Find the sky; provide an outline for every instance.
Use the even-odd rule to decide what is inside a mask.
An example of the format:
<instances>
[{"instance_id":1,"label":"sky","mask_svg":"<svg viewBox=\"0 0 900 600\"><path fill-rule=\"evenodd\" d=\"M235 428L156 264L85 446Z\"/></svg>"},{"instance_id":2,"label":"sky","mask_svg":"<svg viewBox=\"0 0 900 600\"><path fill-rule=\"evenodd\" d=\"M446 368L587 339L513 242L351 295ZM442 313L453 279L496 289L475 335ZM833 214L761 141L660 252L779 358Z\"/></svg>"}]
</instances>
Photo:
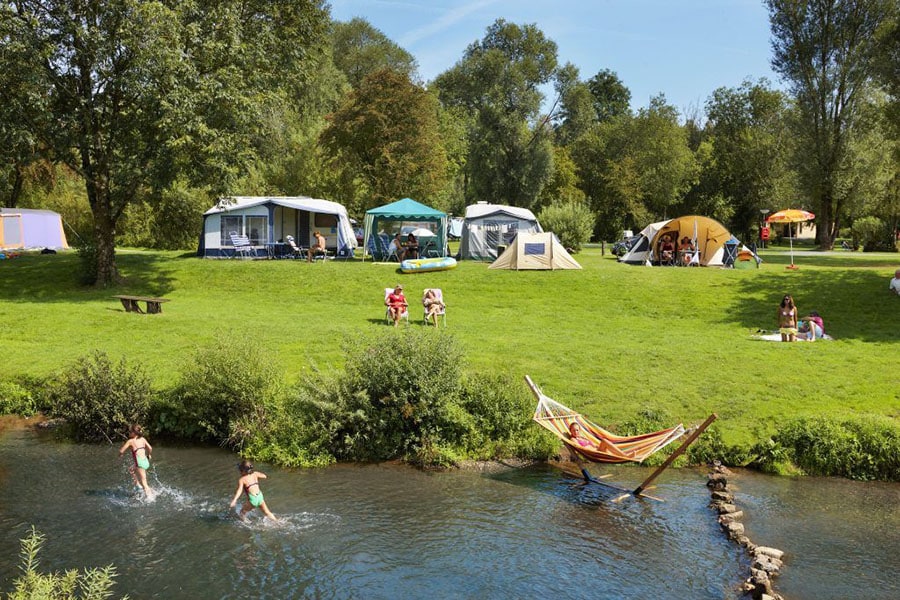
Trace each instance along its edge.
<instances>
[{"instance_id":1,"label":"sky","mask_svg":"<svg viewBox=\"0 0 900 600\"><path fill-rule=\"evenodd\" d=\"M737 87L748 78L754 81L764 77L776 88L782 87L770 65L771 49L768 16L761 0L330 0L332 18L343 22L361 16L417 59L420 77L427 83L459 61L468 45L483 38L488 26L499 18L521 25L532 23L557 44L559 65L569 62L578 67L583 82L605 68L614 71L632 93L632 109L648 106L650 98L660 93L683 114L701 114L708 97L718 87Z\"/></svg>"}]
</instances>

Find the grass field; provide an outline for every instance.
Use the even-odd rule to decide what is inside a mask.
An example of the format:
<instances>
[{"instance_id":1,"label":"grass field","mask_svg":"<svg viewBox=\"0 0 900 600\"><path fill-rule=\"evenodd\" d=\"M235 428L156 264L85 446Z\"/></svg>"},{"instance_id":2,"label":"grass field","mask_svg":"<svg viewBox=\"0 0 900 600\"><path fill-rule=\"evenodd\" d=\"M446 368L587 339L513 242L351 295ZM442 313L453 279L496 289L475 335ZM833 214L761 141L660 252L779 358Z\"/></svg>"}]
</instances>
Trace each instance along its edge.
<instances>
[{"instance_id":1,"label":"grass field","mask_svg":"<svg viewBox=\"0 0 900 600\"><path fill-rule=\"evenodd\" d=\"M342 360L341 342L348 333L385 327L382 289L401 281L411 302L411 327L422 328L420 298L424 287L442 287L448 304L447 329L466 349L468 371L503 371L520 378L528 373L547 394L610 427L633 418L643 409L661 410L689 424L717 411L721 434L729 443L743 443L769 434L780 420L801 416L877 415L900 419L900 299L886 290L900 256L889 254L834 253L794 256L800 270L789 271L786 249L767 249L761 270L650 268L621 265L595 247L576 255L584 270L547 272L490 271L486 263L464 262L452 271L403 275L394 266L357 261L308 264L300 261L205 260L179 253L121 250L117 260L125 282L111 290L83 288L75 281L78 262L74 253L26 256L0 262L0 381L23 376L47 377L95 348L143 365L158 386L170 386L196 353L222 334L252 340L291 381L312 368L338 368ZM774 330L775 307L784 293L793 294L801 313L817 309L835 341L787 344L758 341L750 335L759 329ZM112 294L160 295L170 299L161 315L126 314Z\"/></svg>"}]
</instances>

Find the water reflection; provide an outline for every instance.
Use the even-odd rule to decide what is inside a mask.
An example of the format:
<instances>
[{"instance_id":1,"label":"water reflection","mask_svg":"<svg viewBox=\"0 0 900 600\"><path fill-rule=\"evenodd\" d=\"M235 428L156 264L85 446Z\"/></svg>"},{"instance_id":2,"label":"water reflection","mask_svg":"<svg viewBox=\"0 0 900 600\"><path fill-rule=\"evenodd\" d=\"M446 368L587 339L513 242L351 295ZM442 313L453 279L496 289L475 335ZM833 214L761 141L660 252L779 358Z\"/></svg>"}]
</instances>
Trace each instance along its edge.
<instances>
[{"instance_id":1,"label":"water reflection","mask_svg":"<svg viewBox=\"0 0 900 600\"><path fill-rule=\"evenodd\" d=\"M259 465L269 475L265 487L267 502L283 524L268 524L257 516L242 524L228 507L237 476L234 456L220 449L158 447L150 483L161 493L153 503L134 495L124 462L118 462L114 448L55 443L26 430L0 437L0 525L0 568L2 589L8 590L17 566L18 540L32 523L48 536L41 565L46 569L116 564L120 574L116 592L136 598L380 598L635 597L738 598L736 577L745 561L741 549L723 539L708 504L701 471L675 471L664 476L657 491L667 502L628 500L614 504L615 490L580 485L549 467L515 470L492 476L466 472L426 473L396 465L338 466L320 471L285 470ZM863 561L866 555L894 556L898 548L893 536L871 537L861 502L882 513L873 523L897 532L897 486L823 486L750 475L742 482L751 538L789 551L788 567L778 585L792 598L840 598L854 596L831 570L850 555L858 580L872 581L876 598L897 597L897 566L885 560ZM821 513L804 522L805 532L790 532L782 521L794 521L794 498L811 494ZM614 479L627 487L637 485L647 472L640 469L616 469ZM829 555L833 535L859 547L844 546ZM849 520L853 526L835 527L838 520Z\"/></svg>"}]
</instances>

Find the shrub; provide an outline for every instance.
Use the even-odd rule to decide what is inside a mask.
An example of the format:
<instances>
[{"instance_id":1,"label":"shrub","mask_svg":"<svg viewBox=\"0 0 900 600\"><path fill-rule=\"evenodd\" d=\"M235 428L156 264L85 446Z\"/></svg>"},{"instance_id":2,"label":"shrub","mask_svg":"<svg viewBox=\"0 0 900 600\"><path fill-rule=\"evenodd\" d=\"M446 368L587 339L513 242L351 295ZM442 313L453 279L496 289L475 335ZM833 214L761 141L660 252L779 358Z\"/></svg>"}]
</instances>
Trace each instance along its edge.
<instances>
[{"instance_id":1,"label":"shrub","mask_svg":"<svg viewBox=\"0 0 900 600\"><path fill-rule=\"evenodd\" d=\"M102 600L110 597L116 574L115 566L86 569L81 574L76 570L69 570L62 574L55 573L43 574L38 572L38 555L46 538L32 526L30 535L22 540L20 554L22 562L20 568L22 573L14 582L14 591L8 596L10 600Z\"/></svg>"},{"instance_id":2,"label":"shrub","mask_svg":"<svg viewBox=\"0 0 900 600\"><path fill-rule=\"evenodd\" d=\"M210 347L199 348L188 362L168 401L157 416L159 425L174 434L221 442L225 441L231 437L232 422L257 410L264 410L267 400L279 393L276 373L256 346L248 339L242 336L228 336L220 335Z\"/></svg>"},{"instance_id":3,"label":"shrub","mask_svg":"<svg viewBox=\"0 0 900 600\"><path fill-rule=\"evenodd\" d=\"M880 219L873 216L868 216L856 220L851 227L852 235L855 246L862 246L864 252L894 250L894 241L891 229Z\"/></svg>"},{"instance_id":4,"label":"shrub","mask_svg":"<svg viewBox=\"0 0 900 600\"><path fill-rule=\"evenodd\" d=\"M76 250L79 261L79 268L77 272L80 283L89 286L95 285L97 281L98 271L98 250L95 242L92 237L80 237L75 245Z\"/></svg>"},{"instance_id":5,"label":"shrub","mask_svg":"<svg viewBox=\"0 0 900 600\"><path fill-rule=\"evenodd\" d=\"M29 390L14 382L0 382L0 414L13 414L25 417L33 416L37 410L36 402Z\"/></svg>"},{"instance_id":6,"label":"shrub","mask_svg":"<svg viewBox=\"0 0 900 600\"><path fill-rule=\"evenodd\" d=\"M589 240L592 232L595 217L584 203L572 201L547 206L540 212L539 219L545 231L550 231L554 232L564 247L573 249L577 251L581 249L582 244Z\"/></svg>"},{"instance_id":7,"label":"shrub","mask_svg":"<svg viewBox=\"0 0 900 600\"><path fill-rule=\"evenodd\" d=\"M877 480L900 481L900 427L890 421L873 418L861 418L842 420L819 418L807 418L793 421L782 427L772 439L773 453L778 457L785 456L806 473L814 475L840 476L860 480ZM774 461L764 456L759 461L763 466Z\"/></svg>"},{"instance_id":8,"label":"shrub","mask_svg":"<svg viewBox=\"0 0 900 600\"><path fill-rule=\"evenodd\" d=\"M80 358L52 384L50 395L51 412L53 416L64 418L70 426L75 436L81 439L96 441L111 441L116 432L127 428L129 424L144 421L151 401L150 380L140 366L129 368L124 357L115 365L104 352L96 351L91 355Z\"/></svg>"}]
</instances>

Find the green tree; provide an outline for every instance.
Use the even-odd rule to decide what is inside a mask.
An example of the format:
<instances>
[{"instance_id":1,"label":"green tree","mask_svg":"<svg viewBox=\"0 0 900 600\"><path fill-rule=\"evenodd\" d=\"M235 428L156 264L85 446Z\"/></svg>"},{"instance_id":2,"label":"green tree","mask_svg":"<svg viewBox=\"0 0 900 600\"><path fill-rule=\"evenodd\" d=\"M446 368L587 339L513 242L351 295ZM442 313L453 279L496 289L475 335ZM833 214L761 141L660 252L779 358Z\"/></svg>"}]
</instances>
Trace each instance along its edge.
<instances>
[{"instance_id":1,"label":"green tree","mask_svg":"<svg viewBox=\"0 0 900 600\"><path fill-rule=\"evenodd\" d=\"M557 112L551 115L555 124L556 143L566 146L589 130L598 121L594 103L594 98L588 85L580 81L578 70L574 65L567 63L558 73L555 86L557 93L559 108Z\"/></svg>"},{"instance_id":2,"label":"green tree","mask_svg":"<svg viewBox=\"0 0 900 600\"><path fill-rule=\"evenodd\" d=\"M724 200L729 208L727 223L733 231L742 233L746 240L760 219L760 209L778 210L791 205L796 197L791 185L792 175L789 169L789 155L791 139L786 126L787 100L782 93L769 88L765 79L755 83L746 80L739 88L720 88L714 91L706 105L712 151L701 175L705 193Z\"/></svg>"},{"instance_id":3,"label":"green tree","mask_svg":"<svg viewBox=\"0 0 900 600\"><path fill-rule=\"evenodd\" d=\"M322 136L323 143L333 154L335 168L348 169L363 178L372 194L363 210L406 196L425 199L443 188L447 179L447 156L441 141L438 115L439 105L435 96L410 81L406 75L385 69L368 76L334 115Z\"/></svg>"},{"instance_id":4,"label":"green tree","mask_svg":"<svg viewBox=\"0 0 900 600\"><path fill-rule=\"evenodd\" d=\"M788 83L797 103L798 118L795 130L801 157L798 163L802 184L817 214L817 239L822 248L831 248L838 231L846 197L842 193L850 136L857 123L866 88L876 72L877 62L873 58L877 50L878 31L895 9L895 0L825 0L814 2L802 0L766 0L771 25L773 50L772 66Z\"/></svg>"},{"instance_id":5,"label":"green tree","mask_svg":"<svg viewBox=\"0 0 900 600\"><path fill-rule=\"evenodd\" d=\"M412 55L392 41L387 36L364 19L357 17L347 22L336 22L331 36L332 40L334 63L353 88L358 88L367 76L383 69L387 69L407 75L412 81L416 81L417 62Z\"/></svg>"},{"instance_id":6,"label":"green tree","mask_svg":"<svg viewBox=\"0 0 900 600\"><path fill-rule=\"evenodd\" d=\"M265 140L264 109L283 101L283 91L303 87L305 69L313 69L315 52L325 35L328 16L322 2L256 1L247 2L202 0L180 2L24 0L0 5L0 18L4 23L3 50L17 77L31 80L42 93L35 97L35 110L47 117L30 125L32 134L52 152L52 156L82 176L93 216L97 284L105 286L116 279L115 238L118 220L143 187L163 188L181 172L199 183L209 182L222 192L246 169ZM12 75L0 73L0 89Z\"/></svg>"},{"instance_id":7,"label":"green tree","mask_svg":"<svg viewBox=\"0 0 900 600\"><path fill-rule=\"evenodd\" d=\"M489 27L483 39L470 45L459 62L436 79L434 83L443 104L448 107L462 107L472 115L466 164L466 200L482 199L527 207L533 205L551 171L550 144L538 119L543 96L540 88L555 76L557 65L557 46L534 25L517 26L500 19Z\"/></svg>"},{"instance_id":8,"label":"green tree","mask_svg":"<svg viewBox=\"0 0 900 600\"><path fill-rule=\"evenodd\" d=\"M615 72L605 69L600 71L588 81L588 86L593 98L593 103L597 118L601 122L630 113L630 107L631 93Z\"/></svg>"}]
</instances>

